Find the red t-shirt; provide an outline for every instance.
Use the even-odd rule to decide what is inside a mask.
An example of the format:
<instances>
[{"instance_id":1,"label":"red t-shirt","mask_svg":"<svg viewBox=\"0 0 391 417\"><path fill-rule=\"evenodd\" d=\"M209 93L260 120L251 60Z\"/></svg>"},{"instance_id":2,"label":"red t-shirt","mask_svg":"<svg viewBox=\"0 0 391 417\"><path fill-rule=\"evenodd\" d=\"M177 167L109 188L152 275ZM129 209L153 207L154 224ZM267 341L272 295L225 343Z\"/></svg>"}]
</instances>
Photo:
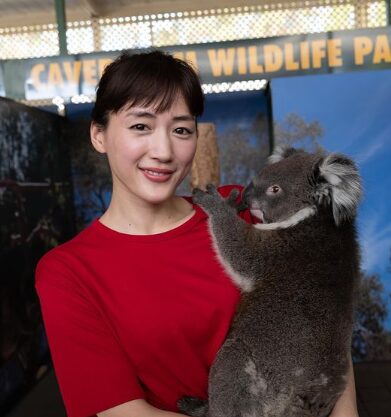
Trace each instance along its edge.
<instances>
[{"instance_id":1,"label":"red t-shirt","mask_svg":"<svg viewBox=\"0 0 391 417\"><path fill-rule=\"evenodd\" d=\"M185 395L207 398L208 372L216 354L226 337L240 294L216 258L208 231L206 214L195 204L195 215L183 225L167 232L151 235L129 235L112 230L96 220L74 238L48 252L39 262L36 272L36 284L55 370L63 400L69 417L87 417L131 400L143 398L153 405L164 410L177 411L176 400ZM220 192L225 196L233 187L221 187ZM251 222L250 213L245 211L242 217Z\"/></svg>"}]
</instances>

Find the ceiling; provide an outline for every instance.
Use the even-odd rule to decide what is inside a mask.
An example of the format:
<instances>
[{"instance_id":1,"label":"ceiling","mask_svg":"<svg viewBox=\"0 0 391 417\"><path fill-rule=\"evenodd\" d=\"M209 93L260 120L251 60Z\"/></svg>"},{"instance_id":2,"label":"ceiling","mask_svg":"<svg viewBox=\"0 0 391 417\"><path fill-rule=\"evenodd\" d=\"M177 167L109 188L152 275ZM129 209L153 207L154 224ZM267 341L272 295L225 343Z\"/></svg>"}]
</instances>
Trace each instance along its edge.
<instances>
[{"instance_id":1,"label":"ceiling","mask_svg":"<svg viewBox=\"0 0 391 417\"><path fill-rule=\"evenodd\" d=\"M212 8L262 4L262 3L283 2L276 0L247 0L244 4L242 0L216 0L212 3L208 0L197 0L197 3L191 0L111 0L107 1L103 0L65 0L66 16L68 21L85 20L94 17L114 17L138 15L178 11L208 9ZM0 28L26 26L51 23L56 23L55 8L55 0L0 0Z\"/></svg>"}]
</instances>

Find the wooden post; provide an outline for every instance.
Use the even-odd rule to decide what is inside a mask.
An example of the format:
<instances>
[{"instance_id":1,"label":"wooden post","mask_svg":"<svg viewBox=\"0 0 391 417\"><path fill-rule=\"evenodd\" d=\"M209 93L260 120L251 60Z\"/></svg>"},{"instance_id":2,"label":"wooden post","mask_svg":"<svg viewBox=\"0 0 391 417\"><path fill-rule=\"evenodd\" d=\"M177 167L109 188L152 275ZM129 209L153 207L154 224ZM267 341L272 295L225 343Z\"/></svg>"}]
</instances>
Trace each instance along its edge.
<instances>
[{"instance_id":1,"label":"wooden post","mask_svg":"<svg viewBox=\"0 0 391 417\"><path fill-rule=\"evenodd\" d=\"M196 154L193 163L191 173L191 187L205 189L206 185L210 183L218 186L220 182L220 172L219 155L216 132L214 124L210 123L198 123L198 141Z\"/></svg>"}]
</instances>

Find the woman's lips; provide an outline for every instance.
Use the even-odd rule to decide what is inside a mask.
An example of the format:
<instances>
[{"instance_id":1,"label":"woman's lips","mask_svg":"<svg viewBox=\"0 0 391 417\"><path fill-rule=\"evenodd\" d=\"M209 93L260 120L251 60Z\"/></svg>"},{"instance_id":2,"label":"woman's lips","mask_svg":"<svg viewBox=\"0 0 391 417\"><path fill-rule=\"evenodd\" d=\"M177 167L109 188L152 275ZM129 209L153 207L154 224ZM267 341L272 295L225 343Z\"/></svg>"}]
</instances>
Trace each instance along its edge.
<instances>
[{"instance_id":1,"label":"woman's lips","mask_svg":"<svg viewBox=\"0 0 391 417\"><path fill-rule=\"evenodd\" d=\"M149 168L140 168L146 178L151 181L160 183L161 182L165 182L169 180L174 172L173 170L158 168L151 168L147 167Z\"/></svg>"}]
</instances>

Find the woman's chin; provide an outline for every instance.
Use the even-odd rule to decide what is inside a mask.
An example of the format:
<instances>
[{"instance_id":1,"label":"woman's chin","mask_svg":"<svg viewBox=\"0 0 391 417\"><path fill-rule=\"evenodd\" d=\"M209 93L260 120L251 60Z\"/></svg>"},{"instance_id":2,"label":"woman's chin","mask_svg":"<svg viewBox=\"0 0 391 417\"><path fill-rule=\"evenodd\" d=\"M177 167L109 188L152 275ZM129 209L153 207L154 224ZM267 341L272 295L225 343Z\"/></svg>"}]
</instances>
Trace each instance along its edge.
<instances>
[{"instance_id":1,"label":"woman's chin","mask_svg":"<svg viewBox=\"0 0 391 417\"><path fill-rule=\"evenodd\" d=\"M152 191L144 195L143 198L145 202L154 205L160 205L164 204L168 202L175 197L174 196L175 189L168 189L166 190L162 190Z\"/></svg>"}]
</instances>

